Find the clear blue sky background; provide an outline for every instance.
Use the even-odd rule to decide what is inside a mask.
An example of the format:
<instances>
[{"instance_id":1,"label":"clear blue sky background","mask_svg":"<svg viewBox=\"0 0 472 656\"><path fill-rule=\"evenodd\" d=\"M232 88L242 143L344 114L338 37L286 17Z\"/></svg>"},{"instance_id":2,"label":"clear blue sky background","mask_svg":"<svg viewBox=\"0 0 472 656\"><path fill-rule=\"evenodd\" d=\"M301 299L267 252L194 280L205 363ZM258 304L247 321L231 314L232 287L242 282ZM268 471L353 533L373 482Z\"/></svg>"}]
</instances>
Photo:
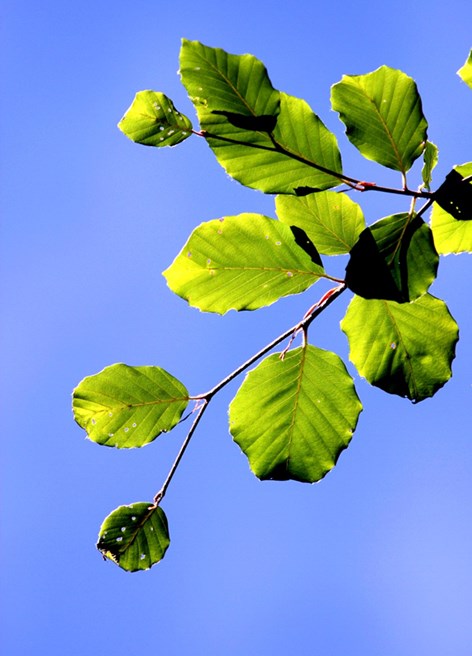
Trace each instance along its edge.
<instances>
[{"instance_id":1,"label":"clear blue sky background","mask_svg":"<svg viewBox=\"0 0 472 656\"><path fill-rule=\"evenodd\" d=\"M196 138L163 152L131 144L115 127L137 90L149 88L166 92L183 112L195 115L176 74L181 36L238 53L251 52L264 61L277 88L306 99L339 138L346 173L385 184L400 184L395 174L363 160L343 135L342 125L329 107L329 89L342 75L366 73L385 63L416 78L440 161L435 178L438 184L452 166L472 160L472 92L455 76L472 46L472 6L469 0L398 2L271 2L264 0L162 2L155 0L77 2L5 0L1 6L2 77L1 174L2 441L1 646L4 656L82 656L93 654L225 656L296 654L331 656L469 656L472 651L471 405L472 381L471 260L466 256L444 258L432 292L446 300L462 331L452 381L433 398L416 406L369 387L350 366L365 407L354 439L334 470L318 485L259 483L228 434L226 412L237 382L212 404L164 500L173 542L164 561L150 571L131 575L102 560L94 545L102 519L118 505L151 498L160 486L185 433L179 429L140 450L116 451L88 442L70 414L70 391L83 378L115 362L161 365L182 380L194 395L203 392L300 317L320 293L318 289L254 313L220 317L199 313L169 291L161 275L197 223L226 214L253 211L274 215L272 199L229 180L204 143ZM340 298L311 329L312 342L347 356L346 340L337 327L348 301ZM405 201L372 195L360 198L369 222L406 207Z\"/></svg>"}]
</instances>

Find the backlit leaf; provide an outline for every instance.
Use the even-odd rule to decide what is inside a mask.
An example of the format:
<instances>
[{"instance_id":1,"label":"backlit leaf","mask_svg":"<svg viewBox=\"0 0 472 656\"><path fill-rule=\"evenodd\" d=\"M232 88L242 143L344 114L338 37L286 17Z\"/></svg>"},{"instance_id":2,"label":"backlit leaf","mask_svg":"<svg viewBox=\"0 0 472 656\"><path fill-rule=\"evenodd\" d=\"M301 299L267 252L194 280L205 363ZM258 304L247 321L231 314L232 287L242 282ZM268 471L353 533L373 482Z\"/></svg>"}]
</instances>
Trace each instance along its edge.
<instances>
[{"instance_id":1,"label":"backlit leaf","mask_svg":"<svg viewBox=\"0 0 472 656\"><path fill-rule=\"evenodd\" d=\"M435 248L431 230L420 217L410 217L408 213L400 213L381 219L362 232L358 241L351 251L351 256L346 269L346 284L355 293L367 299L382 299L407 302L416 298L426 292L436 276L439 259Z\"/></svg>"},{"instance_id":2,"label":"backlit leaf","mask_svg":"<svg viewBox=\"0 0 472 656\"><path fill-rule=\"evenodd\" d=\"M459 166L455 166L453 171L456 175L452 180L450 175L446 178L446 183L440 187L437 193L442 189L443 199L440 201L443 207L434 202L431 218L431 226L433 233L435 245L440 254L472 252L472 208L470 204L472 199L472 179L467 182L468 177L472 176L472 161Z\"/></svg>"},{"instance_id":3,"label":"backlit leaf","mask_svg":"<svg viewBox=\"0 0 472 656\"><path fill-rule=\"evenodd\" d=\"M472 50L471 50L467 59L465 63L457 72L457 73L466 84L472 89Z\"/></svg>"},{"instance_id":4,"label":"backlit leaf","mask_svg":"<svg viewBox=\"0 0 472 656\"><path fill-rule=\"evenodd\" d=\"M351 250L365 226L364 218L360 206L344 194L329 191L325 191L301 197L285 195L278 195L275 200L277 215L282 222L289 225L295 225L303 229L321 254L333 255L346 253Z\"/></svg>"},{"instance_id":5,"label":"backlit leaf","mask_svg":"<svg viewBox=\"0 0 472 656\"><path fill-rule=\"evenodd\" d=\"M362 407L355 390L353 382L342 361L336 354L309 345L289 351L282 360L278 353L269 356L247 375L230 406L229 414L230 430L233 438L248 458L251 469L259 479L285 480L289 479L305 482L315 482L324 477L335 465L340 454L349 444Z\"/></svg>"},{"instance_id":6,"label":"backlit leaf","mask_svg":"<svg viewBox=\"0 0 472 656\"><path fill-rule=\"evenodd\" d=\"M427 139L427 123L423 115L420 97L414 80L402 72L384 65L375 71L364 75L344 76L341 81L333 86L331 96L333 109L339 113L341 119L346 126L346 135L365 157L392 169L406 173L424 150Z\"/></svg>"},{"instance_id":7,"label":"backlit leaf","mask_svg":"<svg viewBox=\"0 0 472 656\"><path fill-rule=\"evenodd\" d=\"M306 102L273 89L263 63L251 55L231 55L220 49L207 47L200 43L184 40L181 48L180 69L182 81L195 105L202 130L206 132L207 141L221 164L230 176L247 186L269 193L293 193L300 187L323 189L339 185L339 179L330 175L328 171L341 172L341 160L335 137L312 111ZM318 166L329 171L320 170Z\"/></svg>"},{"instance_id":8,"label":"backlit leaf","mask_svg":"<svg viewBox=\"0 0 472 656\"><path fill-rule=\"evenodd\" d=\"M131 572L148 569L163 558L170 542L167 520L165 514L161 508L148 502L139 502L118 507L105 519L100 529L97 547L105 558L112 560L123 569Z\"/></svg>"},{"instance_id":9,"label":"backlit leaf","mask_svg":"<svg viewBox=\"0 0 472 656\"><path fill-rule=\"evenodd\" d=\"M422 173L423 185L429 191L432 179L432 172L437 164L438 162L438 147L433 143L427 140L423 156L424 164L422 169Z\"/></svg>"},{"instance_id":10,"label":"backlit leaf","mask_svg":"<svg viewBox=\"0 0 472 656\"><path fill-rule=\"evenodd\" d=\"M458 337L458 328L445 303L426 293L412 303L398 304L392 301L366 300L357 296L352 299L341 325L349 340L350 358L361 375L371 383L387 392L408 398L416 403L434 395L436 391L446 383L452 375L451 366Z\"/></svg>"},{"instance_id":11,"label":"backlit leaf","mask_svg":"<svg viewBox=\"0 0 472 656\"><path fill-rule=\"evenodd\" d=\"M295 236L288 226L262 215L245 213L237 216L231 216L203 223L195 229L181 252L164 274L170 289L194 306L204 311L223 314L229 310L253 310L273 303L281 297L303 291L325 275L324 270L304 249L297 245Z\"/></svg>"},{"instance_id":12,"label":"backlit leaf","mask_svg":"<svg viewBox=\"0 0 472 656\"><path fill-rule=\"evenodd\" d=\"M86 430L89 439L102 445L123 448L140 447L151 442L162 432L170 431L178 422L189 401L188 393L183 384L162 368L153 366L143 366L133 367L120 363L106 367L98 374L84 378L73 392L73 407L74 417L78 424Z\"/></svg>"},{"instance_id":13,"label":"backlit leaf","mask_svg":"<svg viewBox=\"0 0 472 656\"><path fill-rule=\"evenodd\" d=\"M117 126L125 135L133 141L143 145L159 147L176 145L191 135L192 123L186 116L177 111L172 101L162 93L149 90L145 90L137 93L131 105Z\"/></svg>"}]
</instances>

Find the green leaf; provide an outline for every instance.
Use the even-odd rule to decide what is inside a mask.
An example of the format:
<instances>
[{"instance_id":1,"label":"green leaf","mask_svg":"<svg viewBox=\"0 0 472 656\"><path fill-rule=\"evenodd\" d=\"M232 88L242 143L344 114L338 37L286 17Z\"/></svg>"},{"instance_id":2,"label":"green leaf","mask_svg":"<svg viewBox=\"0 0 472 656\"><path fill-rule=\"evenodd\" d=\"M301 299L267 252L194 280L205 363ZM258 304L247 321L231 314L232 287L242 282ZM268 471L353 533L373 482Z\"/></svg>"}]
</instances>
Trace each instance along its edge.
<instances>
[{"instance_id":1,"label":"green leaf","mask_svg":"<svg viewBox=\"0 0 472 656\"><path fill-rule=\"evenodd\" d=\"M84 378L73 392L73 411L76 422L86 430L89 439L102 445L123 448L140 447L151 442L163 432L170 431L178 422L189 401L188 393L183 384L162 368L153 366L143 366L133 367L119 363L107 367L98 374Z\"/></svg>"},{"instance_id":2,"label":"green leaf","mask_svg":"<svg viewBox=\"0 0 472 656\"><path fill-rule=\"evenodd\" d=\"M339 185L339 179L330 175L328 171L341 172L341 161L336 139L304 101L280 92L273 88L263 64L252 55L231 55L220 49L210 48L200 43L183 40L180 58L180 70L182 81L195 105L202 130L219 162L230 176L247 186L268 193L294 193L300 187L323 189ZM318 170L318 166L328 170Z\"/></svg>"},{"instance_id":3,"label":"green leaf","mask_svg":"<svg viewBox=\"0 0 472 656\"><path fill-rule=\"evenodd\" d=\"M356 242L365 225L364 217L360 206L344 194L326 191L301 197L282 195L276 197L275 202L277 215L282 222L289 225L295 225L303 229L321 254L332 255L341 254L349 252Z\"/></svg>"},{"instance_id":4,"label":"green leaf","mask_svg":"<svg viewBox=\"0 0 472 656\"><path fill-rule=\"evenodd\" d=\"M422 170L423 187L429 191L432 179L432 172L436 166L438 162L438 147L433 143L427 140L423 156L424 164Z\"/></svg>"},{"instance_id":5,"label":"green leaf","mask_svg":"<svg viewBox=\"0 0 472 656\"><path fill-rule=\"evenodd\" d=\"M472 174L465 177L458 172L459 167L455 167L446 177L444 182L434 194L434 200L441 208L453 216L456 220L463 221L472 220Z\"/></svg>"},{"instance_id":6,"label":"green leaf","mask_svg":"<svg viewBox=\"0 0 472 656\"><path fill-rule=\"evenodd\" d=\"M412 303L399 304L390 301L370 300L354 297L341 324L342 329L348 337L350 349L350 358L361 375L374 385L389 393L405 397L417 402L434 395L451 377L451 364L455 354L455 346L458 340L458 328L445 303L429 294L425 294Z\"/></svg>"},{"instance_id":7,"label":"green leaf","mask_svg":"<svg viewBox=\"0 0 472 656\"><path fill-rule=\"evenodd\" d=\"M457 72L457 73L466 84L472 89L472 48L465 63Z\"/></svg>"},{"instance_id":8,"label":"green leaf","mask_svg":"<svg viewBox=\"0 0 472 656\"><path fill-rule=\"evenodd\" d=\"M367 299L378 299L393 300L401 303L413 300L426 292L436 276L439 260L435 247L431 230L420 217L412 217L407 213L400 213L382 219L363 231L358 241L351 251L351 256L346 269L346 284L355 293Z\"/></svg>"},{"instance_id":9,"label":"green leaf","mask_svg":"<svg viewBox=\"0 0 472 656\"><path fill-rule=\"evenodd\" d=\"M332 106L346 126L346 134L353 145L357 147L363 156L389 168L405 173L410 169L413 163L423 152L427 139L427 123L423 115L420 95L413 79L398 70L383 66L375 71L364 75L352 76L343 76L342 80L332 87Z\"/></svg>"},{"instance_id":10,"label":"green leaf","mask_svg":"<svg viewBox=\"0 0 472 656\"><path fill-rule=\"evenodd\" d=\"M203 223L194 230L185 246L169 268L163 273L171 290L201 310L223 314L230 310L252 310L272 304L281 297L303 291L325 275L324 270L304 249L297 245L294 234L288 226L262 215L246 213L236 216L231 216Z\"/></svg>"},{"instance_id":11,"label":"green leaf","mask_svg":"<svg viewBox=\"0 0 472 656\"><path fill-rule=\"evenodd\" d=\"M334 467L340 454L349 444L362 407L355 390L353 382L342 361L336 354L308 345L288 352L282 359L278 353L269 356L247 375L229 409L230 430L233 438L248 458L251 469L259 479L285 480L289 479L310 483L320 480Z\"/></svg>"},{"instance_id":12,"label":"green leaf","mask_svg":"<svg viewBox=\"0 0 472 656\"><path fill-rule=\"evenodd\" d=\"M453 178L449 173L445 182L435 194L440 196L439 201L443 206L442 208L437 202L433 204L431 219L431 226L437 251L441 254L472 252L472 209L471 204L472 180L466 181L472 174L472 161L459 166L455 166L452 173L457 173Z\"/></svg>"},{"instance_id":13,"label":"green leaf","mask_svg":"<svg viewBox=\"0 0 472 656\"><path fill-rule=\"evenodd\" d=\"M112 560L123 569L131 572L148 569L163 558L170 542L167 520L165 514L161 508L148 502L139 502L118 507L105 519L100 529L97 547L105 558Z\"/></svg>"},{"instance_id":14,"label":"green leaf","mask_svg":"<svg viewBox=\"0 0 472 656\"><path fill-rule=\"evenodd\" d=\"M146 90L137 93L131 105L117 126L132 141L145 145L158 147L167 146L174 146L190 136L192 129L192 122L185 116L177 111L172 101L162 93Z\"/></svg>"}]
</instances>

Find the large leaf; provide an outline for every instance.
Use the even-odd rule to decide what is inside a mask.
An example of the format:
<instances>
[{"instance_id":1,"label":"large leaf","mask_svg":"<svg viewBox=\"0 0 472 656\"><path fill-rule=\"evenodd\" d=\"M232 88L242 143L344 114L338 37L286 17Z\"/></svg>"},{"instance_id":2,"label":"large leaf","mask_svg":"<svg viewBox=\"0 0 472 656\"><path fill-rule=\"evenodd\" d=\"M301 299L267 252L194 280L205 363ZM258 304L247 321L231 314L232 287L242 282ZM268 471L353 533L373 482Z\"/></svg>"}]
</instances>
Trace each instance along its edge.
<instances>
[{"instance_id":1,"label":"large leaf","mask_svg":"<svg viewBox=\"0 0 472 656\"><path fill-rule=\"evenodd\" d=\"M458 337L458 328L445 303L428 293L411 303L398 304L394 302L363 299L357 296L352 299L341 325L348 338L350 347L350 358L361 375L371 383L387 392L405 397L415 402L430 397L449 380L452 374L451 366Z\"/></svg>"},{"instance_id":2,"label":"large leaf","mask_svg":"<svg viewBox=\"0 0 472 656\"><path fill-rule=\"evenodd\" d=\"M471 50L467 59L465 63L457 72L457 73L466 84L472 89L472 50Z\"/></svg>"},{"instance_id":3,"label":"large leaf","mask_svg":"<svg viewBox=\"0 0 472 656\"><path fill-rule=\"evenodd\" d=\"M208 47L200 43L183 40L180 58L180 70L182 81L195 105L202 130L206 132L206 137L218 160L229 174L244 185L269 193L295 193L296 189L303 187L323 189L338 185L340 180L317 168L318 166L341 174L341 161L336 139L304 101L279 92L272 87L264 65L252 55L231 55L222 50Z\"/></svg>"},{"instance_id":4,"label":"large leaf","mask_svg":"<svg viewBox=\"0 0 472 656\"><path fill-rule=\"evenodd\" d=\"M340 454L349 444L362 407L355 390L353 382L341 360L336 354L309 345L288 352L283 359L277 354L271 355L248 374L230 406L229 414L230 430L233 438L248 458L251 469L259 479L285 480L290 479L305 482L316 482L334 467Z\"/></svg>"},{"instance_id":5,"label":"large leaf","mask_svg":"<svg viewBox=\"0 0 472 656\"><path fill-rule=\"evenodd\" d=\"M105 558L112 560L123 569L131 572L148 569L163 558L170 542L167 520L163 510L159 507L148 502L139 502L118 507L105 519L100 529L97 547Z\"/></svg>"},{"instance_id":6,"label":"large leaf","mask_svg":"<svg viewBox=\"0 0 472 656\"><path fill-rule=\"evenodd\" d=\"M232 55L219 48L212 48L198 42L183 39L180 54L180 72L183 83L192 101L197 108L204 107L211 111L249 119L260 116L277 116L279 109L279 92L272 87L265 65L252 55Z\"/></svg>"},{"instance_id":7,"label":"large leaf","mask_svg":"<svg viewBox=\"0 0 472 656\"><path fill-rule=\"evenodd\" d=\"M191 121L177 110L171 100L162 93L146 90L137 93L131 105L117 126L128 138L135 142L143 145L159 147L176 145L191 135L192 127Z\"/></svg>"},{"instance_id":8,"label":"large leaf","mask_svg":"<svg viewBox=\"0 0 472 656\"><path fill-rule=\"evenodd\" d=\"M346 253L351 250L365 226L364 218L361 207L344 194L327 191L300 197L285 195L276 196L276 211L279 218L284 224L295 225L303 229L321 254L333 255Z\"/></svg>"},{"instance_id":9,"label":"large leaf","mask_svg":"<svg viewBox=\"0 0 472 656\"><path fill-rule=\"evenodd\" d=\"M352 76L343 76L342 80L333 86L331 96L333 109L339 113L341 119L346 126L346 133L350 141L357 147L364 157L405 174L424 150L427 138L427 123L423 115L420 97L414 80L399 70L383 66L375 71L364 75Z\"/></svg>"},{"instance_id":10,"label":"large leaf","mask_svg":"<svg viewBox=\"0 0 472 656\"><path fill-rule=\"evenodd\" d=\"M437 201L433 206L431 221L431 226L437 251L441 254L472 252L472 177L472 161L454 168L436 193Z\"/></svg>"},{"instance_id":11,"label":"large leaf","mask_svg":"<svg viewBox=\"0 0 472 656\"><path fill-rule=\"evenodd\" d=\"M281 297L303 291L325 275L320 259L314 248L311 257L304 245L297 245L298 236L287 226L275 220L261 215L245 213L203 223L195 229L181 252L164 274L171 290L201 310L223 314L229 310L253 310L271 304Z\"/></svg>"},{"instance_id":12,"label":"large leaf","mask_svg":"<svg viewBox=\"0 0 472 656\"><path fill-rule=\"evenodd\" d=\"M436 276L439 259L435 249L431 230L420 217L411 216L407 213L400 213L382 219L363 231L358 241L351 251L351 256L346 269L346 284L355 293L367 299L382 299L406 302L413 300L426 292Z\"/></svg>"},{"instance_id":13,"label":"large leaf","mask_svg":"<svg viewBox=\"0 0 472 656\"><path fill-rule=\"evenodd\" d=\"M189 401L188 392L183 384L162 368L153 366L144 366L132 367L121 363L106 367L100 373L84 378L73 392L73 407L74 417L78 424L86 430L89 439L102 445L123 448L140 447L151 442L162 432L170 431L178 422Z\"/></svg>"}]
</instances>

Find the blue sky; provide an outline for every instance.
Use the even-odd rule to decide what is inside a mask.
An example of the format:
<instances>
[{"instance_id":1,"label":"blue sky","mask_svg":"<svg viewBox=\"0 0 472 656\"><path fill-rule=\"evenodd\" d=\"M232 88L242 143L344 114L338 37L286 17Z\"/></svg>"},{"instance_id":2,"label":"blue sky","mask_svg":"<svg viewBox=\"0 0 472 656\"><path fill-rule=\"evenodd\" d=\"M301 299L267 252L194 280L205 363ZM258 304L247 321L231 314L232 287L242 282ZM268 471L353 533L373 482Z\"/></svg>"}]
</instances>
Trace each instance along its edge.
<instances>
[{"instance_id":1,"label":"blue sky","mask_svg":"<svg viewBox=\"0 0 472 656\"><path fill-rule=\"evenodd\" d=\"M198 222L250 210L274 216L273 200L230 181L203 142L196 138L163 152L131 144L115 127L137 90L149 88L165 92L191 118L195 115L176 74L182 36L236 53L251 52L264 61L275 87L306 99L339 139L346 173L382 184L398 184L397 175L362 159L345 138L341 124L329 106L329 89L344 74L367 73L383 63L404 70L418 82L431 138L441 149L434 182L439 183L453 165L472 161L471 113L472 93L455 74L472 46L472 6L468 0L401 2L293 2L277 7L271 1L202 2L25 2L2 2L3 79L1 288L2 316L2 518L1 522L2 650L7 656L110 654L222 655L309 654L328 656L467 656L472 643L471 414L472 325L469 257L444 257L432 292L446 301L461 330L452 380L432 399L415 406L371 387L349 366L364 406L355 437L333 472L317 485L262 483L255 478L227 431L227 406L239 383L235 383L211 404L162 504L169 519L172 542L164 561L150 571L131 575L102 560L94 545L102 519L120 504L150 499L159 488L185 434L177 429L141 450L117 451L88 442L70 414L70 394L81 379L115 362L160 365L182 380L194 395L205 391L300 317L319 294L289 298L258 312L212 316L195 311L168 290L162 275ZM310 340L347 358L347 344L338 327L347 303L342 298L311 327ZM360 201L369 222L406 207L402 200L365 195Z\"/></svg>"}]
</instances>

